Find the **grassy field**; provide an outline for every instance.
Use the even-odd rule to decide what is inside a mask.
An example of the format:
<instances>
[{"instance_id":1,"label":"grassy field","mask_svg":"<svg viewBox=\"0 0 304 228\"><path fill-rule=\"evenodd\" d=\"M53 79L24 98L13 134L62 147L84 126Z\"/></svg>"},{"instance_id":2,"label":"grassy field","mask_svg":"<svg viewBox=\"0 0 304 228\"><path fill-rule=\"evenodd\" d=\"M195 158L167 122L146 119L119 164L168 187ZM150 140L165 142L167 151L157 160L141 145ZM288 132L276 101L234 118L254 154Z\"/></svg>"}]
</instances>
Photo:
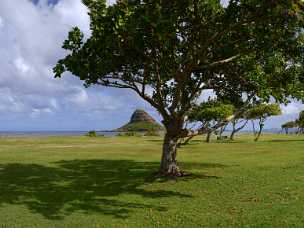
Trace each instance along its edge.
<instances>
[{"instance_id":1,"label":"grassy field","mask_svg":"<svg viewBox=\"0 0 304 228\"><path fill-rule=\"evenodd\" d=\"M146 137L88 138L84 137L13 138L0 138L0 227L8 228L13 227L44 227L155 227L304 227L304 136L264 135L260 142L254 143L251 136L242 136L232 143L216 143L206 144L197 139L188 146L181 148L178 157L182 168L195 174L191 177L187 177L176 180L154 179L151 173L157 170L160 158L161 142L160 138Z\"/></svg>"}]
</instances>

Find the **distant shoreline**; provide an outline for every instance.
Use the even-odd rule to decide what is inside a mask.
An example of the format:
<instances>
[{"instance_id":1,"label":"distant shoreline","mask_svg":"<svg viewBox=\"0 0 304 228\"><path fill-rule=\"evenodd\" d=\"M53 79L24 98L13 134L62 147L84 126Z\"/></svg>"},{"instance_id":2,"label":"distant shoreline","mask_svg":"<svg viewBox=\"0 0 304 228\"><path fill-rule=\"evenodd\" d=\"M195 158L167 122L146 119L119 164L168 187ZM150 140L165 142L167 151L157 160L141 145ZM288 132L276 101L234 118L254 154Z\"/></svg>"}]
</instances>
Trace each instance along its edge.
<instances>
[{"instance_id":1,"label":"distant shoreline","mask_svg":"<svg viewBox=\"0 0 304 228\"><path fill-rule=\"evenodd\" d=\"M85 135L88 131L0 131L0 137L20 137L25 136L23 137L30 136L81 136ZM114 131L96 131L99 135L112 136L114 136L118 134L120 132Z\"/></svg>"},{"instance_id":2,"label":"distant shoreline","mask_svg":"<svg viewBox=\"0 0 304 228\"><path fill-rule=\"evenodd\" d=\"M80 131L0 131L0 137L14 137L39 136L81 136L85 135L88 131L84 131L82 130ZM95 131L100 135L111 136L115 136L119 134L119 133L123 133L125 131L109 130L104 130L100 131ZM262 132L267 133L279 134L283 134L286 132L284 132L280 129L266 129ZM245 134L249 134L253 132L249 130L244 130L238 133ZM224 132L228 134L232 131L228 130Z\"/></svg>"}]
</instances>

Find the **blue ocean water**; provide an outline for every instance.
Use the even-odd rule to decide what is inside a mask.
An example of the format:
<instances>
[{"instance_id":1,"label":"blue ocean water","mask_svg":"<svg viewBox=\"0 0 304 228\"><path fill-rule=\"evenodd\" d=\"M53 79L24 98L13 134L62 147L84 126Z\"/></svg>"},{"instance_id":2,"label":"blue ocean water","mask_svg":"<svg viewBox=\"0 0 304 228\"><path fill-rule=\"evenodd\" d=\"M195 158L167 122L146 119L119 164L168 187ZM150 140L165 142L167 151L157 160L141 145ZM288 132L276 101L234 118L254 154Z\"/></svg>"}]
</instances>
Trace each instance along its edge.
<instances>
[{"instance_id":1,"label":"blue ocean water","mask_svg":"<svg viewBox=\"0 0 304 228\"><path fill-rule=\"evenodd\" d=\"M37 137L58 136L81 136L85 135L88 131L0 131L0 137L31 137L29 136ZM115 136L120 133L119 132L113 131L97 131L97 134L100 135L108 136L109 137ZM281 129L277 129L273 128L275 129L266 129L262 131L265 133L284 134L285 132ZM253 130L244 130L239 132L239 134L251 134ZM297 131L295 129L294 132L291 128L290 133L293 133ZM230 134L230 131L228 130L224 132Z\"/></svg>"},{"instance_id":2,"label":"blue ocean water","mask_svg":"<svg viewBox=\"0 0 304 228\"><path fill-rule=\"evenodd\" d=\"M0 137L27 137L33 136L37 137L58 136L82 136L86 134L88 132L86 131L0 131ZM99 135L110 136L108 137L114 136L118 134L118 132L110 131L97 131L97 134Z\"/></svg>"}]
</instances>

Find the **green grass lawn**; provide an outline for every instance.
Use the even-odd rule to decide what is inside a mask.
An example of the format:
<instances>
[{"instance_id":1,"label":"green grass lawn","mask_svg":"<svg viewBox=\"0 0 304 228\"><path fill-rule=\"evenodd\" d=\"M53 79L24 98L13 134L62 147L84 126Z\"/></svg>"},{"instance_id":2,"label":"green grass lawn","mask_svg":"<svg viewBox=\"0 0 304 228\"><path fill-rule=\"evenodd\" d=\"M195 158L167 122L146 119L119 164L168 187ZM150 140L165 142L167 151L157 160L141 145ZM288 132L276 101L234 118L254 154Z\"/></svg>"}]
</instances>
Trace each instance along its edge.
<instances>
[{"instance_id":1,"label":"green grass lawn","mask_svg":"<svg viewBox=\"0 0 304 228\"><path fill-rule=\"evenodd\" d=\"M232 143L216 143L206 144L198 138L189 145L180 149L178 158L183 169L196 175L175 180L154 179L151 174L159 167L161 144L160 138L146 137L87 138L83 137L14 138L0 138L0 227L44 227L164 227L304 227L304 136L264 135L260 142L254 143L251 136L242 136Z\"/></svg>"}]
</instances>

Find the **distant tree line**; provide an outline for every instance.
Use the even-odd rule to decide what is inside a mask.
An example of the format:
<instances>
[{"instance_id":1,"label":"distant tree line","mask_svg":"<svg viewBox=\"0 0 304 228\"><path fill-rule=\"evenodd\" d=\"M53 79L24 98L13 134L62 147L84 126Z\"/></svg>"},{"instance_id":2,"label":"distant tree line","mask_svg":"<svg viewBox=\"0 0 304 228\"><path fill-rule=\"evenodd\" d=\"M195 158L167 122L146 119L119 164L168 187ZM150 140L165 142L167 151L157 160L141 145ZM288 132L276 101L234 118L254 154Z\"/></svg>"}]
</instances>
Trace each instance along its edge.
<instances>
[{"instance_id":1,"label":"distant tree line","mask_svg":"<svg viewBox=\"0 0 304 228\"><path fill-rule=\"evenodd\" d=\"M245 128L245 126L251 121L254 137L254 141L258 141L264 129L266 120L272 116L277 116L282 114L282 113L279 103L269 103L253 100L249 101L249 100L244 101L240 98L238 102L234 103L225 101L218 98L209 99L195 106L188 112L188 123L193 124L194 127L189 127L190 134L181 141L181 144L186 144L193 138L198 135L206 135L205 142L210 142L212 134L216 134L218 140L230 138L233 142L235 134ZM298 119L286 123L282 125L282 129L288 134L291 128L297 128L296 133L303 134L304 132L304 110L299 115ZM230 136L223 136L223 132L226 130L228 125L231 127Z\"/></svg>"},{"instance_id":2,"label":"distant tree line","mask_svg":"<svg viewBox=\"0 0 304 228\"><path fill-rule=\"evenodd\" d=\"M283 129L287 135L288 134L290 133L290 129L297 129L296 132L298 134L303 134L304 132L304 111L302 111L299 113L299 117L294 121L290 121L285 123L280 127L282 127L282 131Z\"/></svg>"}]
</instances>

